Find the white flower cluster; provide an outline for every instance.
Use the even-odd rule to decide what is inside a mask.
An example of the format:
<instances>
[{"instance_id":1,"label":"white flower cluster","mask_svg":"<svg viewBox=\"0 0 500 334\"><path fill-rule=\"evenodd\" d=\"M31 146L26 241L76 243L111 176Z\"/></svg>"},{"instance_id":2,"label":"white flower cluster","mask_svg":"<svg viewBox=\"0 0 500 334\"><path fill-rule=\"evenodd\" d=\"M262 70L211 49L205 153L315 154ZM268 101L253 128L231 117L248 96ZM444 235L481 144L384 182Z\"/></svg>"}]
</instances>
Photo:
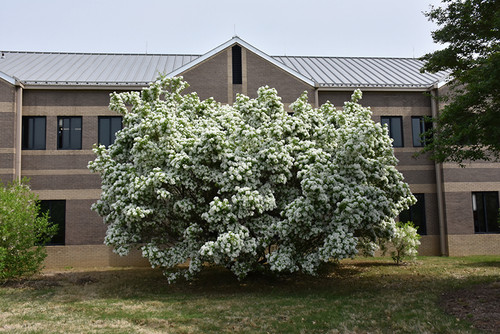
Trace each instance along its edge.
<instances>
[{"instance_id":1,"label":"white flower cluster","mask_svg":"<svg viewBox=\"0 0 500 334\"><path fill-rule=\"evenodd\" d=\"M230 261L236 261L239 256L243 253L249 254L255 257L257 244L254 238L249 238L249 231L245 228L241 228L238 234L231 231L229 231L218 236L216 241L208 241L201 247L199 253L203 256L214 261L217 264L225 264Z\"/></svg>"},{"instance_id":2,"label":"white flower cluster","mask_svg":"<svg viewBox=\"0 0 500 334\"><path fill-rule=\"evenodd\" d=\"M241 278L251 271L264 268L276 272L291 272L299 270L313 274L322 263L354 256L359 246L392 236L393 218L415 201L401 174L395 168L396 162L387 129L371 121L371 111L358 104L362 92L356 91L340 111L328 103L316 109L310 106L306 93L291 105L293 115L285 110L276 91L268 87L261 87L255 100L239 94L233 106L221 105L210 99L201 102L196 94L180 94L187 85L181 78L160 78L141 92L112 94L110 108L122 114L124 128L116 134L116 142L107 149L102 146L95 148L96 158L88 167L102 176L102 196L93 206L109 226L105 241L120 254L126 254L131 247L140 247L153 266L164 268L172 280L182 273L168 271L178 264L190 261L190 266L183 274L188 278L200 271L204 262L224 265Z\"/></svg>"},{"instance_id":3,"label":"white flower cluster","mask_svg":"<svg viewBox=\"0 0 500 334\"><path fill-rule=\"evenodd\" d=\"M413 259L417 256L418 250L420 236L417 232L417 230L411 222L402 223L398 222L396 225L391 241L394 249L391 253L392 258L399 264L403 258L408 258Z\"/></svg>"}]
</instances>

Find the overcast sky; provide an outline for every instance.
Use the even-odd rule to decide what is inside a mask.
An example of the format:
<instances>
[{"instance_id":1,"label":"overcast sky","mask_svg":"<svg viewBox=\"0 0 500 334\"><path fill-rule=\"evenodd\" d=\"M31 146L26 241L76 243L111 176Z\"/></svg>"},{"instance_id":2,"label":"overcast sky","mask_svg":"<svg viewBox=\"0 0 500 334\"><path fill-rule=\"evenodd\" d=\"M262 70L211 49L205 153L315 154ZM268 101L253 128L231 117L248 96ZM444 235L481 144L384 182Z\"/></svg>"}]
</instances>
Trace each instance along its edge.
<instances>
[{"instance_id":1,"label":"overcast sky","mask_svg":"<svg viewBox=\"0 0 500 334\"><path fill-rule=\"evenodd\" d=\"M421 12L429 10L430 4L439 5L440 0L205 0L35 0L0 0L1 8L0 50L17 51L46 51L124 53L160 53L203 54L227 41L235 34L258 49L270 55L365 56L396 57L418 57L441 47L433 43L430 32L437 28Z\"/></svg>"}]
</instances>

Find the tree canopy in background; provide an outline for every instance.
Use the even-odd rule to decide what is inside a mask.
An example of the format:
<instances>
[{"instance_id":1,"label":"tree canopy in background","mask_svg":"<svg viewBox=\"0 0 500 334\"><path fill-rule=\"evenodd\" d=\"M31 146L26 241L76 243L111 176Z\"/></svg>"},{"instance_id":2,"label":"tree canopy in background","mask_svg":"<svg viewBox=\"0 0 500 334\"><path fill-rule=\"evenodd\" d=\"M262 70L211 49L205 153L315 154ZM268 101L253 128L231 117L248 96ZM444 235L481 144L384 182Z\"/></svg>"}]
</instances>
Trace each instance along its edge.
<instances>
[{"instance_id":1,"label":"tree canopy in background","mask_svg":"<svg viewBox=\"0 0 500 334\"><path fill-rule=\"evenodd\" d=\"M153 267L162 267L171 280L183 273L169 270L187 261L190 267L183 272L187 279L200 271L204 262L225 266L241 278L255 270L268 270L276 273L301 271L313 275L322 263L354 256L360 247L371 248L378 240L390 237L394 230L394 218L416 201L403 177L395 168L397 162L386 127L372 121L370 110L357 103L361 96L360 90L338 111L330 102L317 109L310 107L306 93L290 106L294 114L287 113L275 89L261 87L255 100L239 94L233 106L220 104L211 99L200 101L196 93L183 95L182 90L188 85L179 78L161 78L140 92L112 94L110 107L123 115L123 129L117 133L115 143L106 148L101 146L95 148L96 158L88 167L102 176L102 198L92 206L108 225L105 241L120 254L127 254L132 247L140 248Z\"/></svg>"},{"instance_id":2,"label":"tree canopy in background","mask_svg":"<svg viewBox=\"0 0 500 334\"><path fill-rule=\"evenodd\" d=\"M463 162L469 160L498 160L500 156L500 0L443 0L443 7L434 7L425 14L430 20L438 24L439 28L431 34L435 42L446 45L444 49L427 54L421 58L427 62L422 70L433 72L444 70L451 70L450 91L445 101L446 105L441 111L432 131L433 141L425 147L424 151L431 152L434 159L440 162L448 161Z\"/></svg>"}]
</instances>

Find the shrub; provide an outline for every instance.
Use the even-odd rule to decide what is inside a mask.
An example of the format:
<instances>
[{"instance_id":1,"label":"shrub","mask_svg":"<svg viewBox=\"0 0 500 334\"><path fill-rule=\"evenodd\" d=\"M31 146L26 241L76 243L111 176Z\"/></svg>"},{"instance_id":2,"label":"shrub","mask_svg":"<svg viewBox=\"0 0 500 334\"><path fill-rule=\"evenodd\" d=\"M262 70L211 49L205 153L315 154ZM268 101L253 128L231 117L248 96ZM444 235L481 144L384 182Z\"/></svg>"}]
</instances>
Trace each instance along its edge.
<instances>
[{"instance_id":1,"label":"shrub","mask_svg":"<svg viewBox=\"0 0 500 334\"><path fill-rule=\"evenodd\" d=\"M51 237L56 233L57 226L52 226L48 219L48 213L39 215L39 203L35 194L31 192L26 179L20 182L15 181L6 185L0 183L0 279L6 279L29 275L36 273L42 268L42 262L46 256L46 252L43 244L49 241Z\"/></svg>"},{"instance_id":2,"label":"shrub","mask_svg":"<svg viewBox=\"0 0 500 334\"><path fill-rule=\"evenodd\" d=\"M391 255L394 261L398 264L400 264L404 258L408 258L414 260L418 252L417 250L420 243L419 239L422 237L417 233L417 228L415 228L412 222L405 222L407 223L398 222L396 225L395 231L391 239L394 250L391 251Z\"/></svg>"},{"instance_id":3,"label":"shrub","mask_svg":"<svg viewBox=\"0 0 500 334\"><path fill-rule=\"evenodd\" d=\"M123 256L133 247L140 248L153 267L162 267L170 279L175 279L182 272L169 270L189 260L189 268L182 273L188 278L200 271L204 262L219 264L231 269L240 279L255 270L265 269L276 273L300 271L314 275L321 263L355 256L359 242L367 243L390 237L394 226L393 218L416 201L395 166L397 162L386 127L372 121L371 111L356 102L362 97L358 90L340 111L328 102L315 110L307 101L306 92L290 106L294 114L286 111L276 91L268 87L261 87L255 100L239 94L233 106L219 104L212 99L201 101L195 93L182 95L182 90L188 85L180 78L160 78L141 92L112 93L110 108L122 114L124 128L116 134L116 142L108 147L95 147L96 158L88 167L102 176L102 196L93 206L108 225L105 242Z\"/></svg>"}]
</instances>

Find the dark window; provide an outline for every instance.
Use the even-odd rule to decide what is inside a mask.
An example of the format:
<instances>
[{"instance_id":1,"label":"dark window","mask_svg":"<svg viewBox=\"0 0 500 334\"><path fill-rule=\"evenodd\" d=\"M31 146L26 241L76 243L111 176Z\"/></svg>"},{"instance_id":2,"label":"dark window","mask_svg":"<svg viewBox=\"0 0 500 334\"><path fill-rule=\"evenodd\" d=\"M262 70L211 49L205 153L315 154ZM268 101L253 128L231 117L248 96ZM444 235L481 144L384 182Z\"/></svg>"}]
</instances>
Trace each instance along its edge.
<instances>
[{"instance_id":1,"label":"dark window","mask_svg":"<svg viewBox=\"0 0 500 334\"><path fill-rule=\"evenodd\" d=\"M407 210L402 211L399 215L399 220L402 222L406 222L410 221L413 222L414 226L417 227L417 232L421 235L425 235L427 231L426 230L426 226L425 203L425 198L424 194L414 194L417 200L417 203L413 205Z\"/></svg>"},{"instance_id":2,"label":"dark window","mask_svg":"<svg viewBox=\"0 0 500 334\"><path fill-rule=\"evenodd\" d=\"M402 147L404 146L403 141L403 136L402 117L398 116L391 116L393 117L386 116L382 116L381 119L381 123L382 125L387 124L389 132L389 136L393 139L393 146L396 147Z\"/></svg>"},{"instance_id":3,"label":"dark window","mask_svg":"<svg viewBox=\"0 0 500 334\"><path fill-rule=\"evenodd\" d=\"M50 245L65 245L65 222L66 200L41 200L40 203L40 212L49 212L49 220L58 226L57 232L47 244Z\"/></svg>"},{"instance_id":4,"label":"dark window","mask_svg":"<svg viewBox=\"0 0 500 334\"><path fill-rule=\"evenodd\" d=\"M31 150L46 150L46 116L39 116L35 117L29 116L22 116L22 149Z\"/></svg>"},{"instance_id":5,"label":"dark window","mask_svg":"<svg viewBox=\"0 0 500 334\"><path fill-rule=\"evenodd\" d=\"M424 133L432 128L432 123L425 120L425 117L412 117L411 122L412 120L412 132L413 146L416 147L422 147L431 139L429 138L424 138L423 135Z\"/></svg>"},{"instance_id":6,"label":"dark window","mask_svg":"<svg viewBox=\"0 0 500 334\"><path fill-rule=\"evenodd\" d=\"M116 132L122 129L122 117L118 116L112 117L103 117L98 117L98 129L99 127L98 141L100 145L104 145L107 147L112 144L115 140L115 136Z\"/></svg>"},{"instance_id":7,"label":"dark window","mask_svg":"<svg viewBox=\"0 0 500 334\"><path fill-rule=\"evenodd\" d=\"M233 80L233 84L242 84L242 54L241 47L237 45L236 45L232 47L232 66Z\"/></svg>"},{"instance_id":8,"label":"dark window","mask_svg":"<svg viewBox=\"0 0 500 334\"><path fill-rule=\"evenodd\" d=\"M81 149L82 127L82 117L58 117L58 149L62 149L75 150Z\"/></svg>"},{"instance_id":9,"label":"dark window","mask_svg":"<svg viewBox=\"0 0 500 334\"><path fill-rule=\"evenodd\" d=\"M499 213L499 199L498 192L472 192L472 201L475 233L499 233L500 229L498 217Z\"/></svg>"}]
</instances>

